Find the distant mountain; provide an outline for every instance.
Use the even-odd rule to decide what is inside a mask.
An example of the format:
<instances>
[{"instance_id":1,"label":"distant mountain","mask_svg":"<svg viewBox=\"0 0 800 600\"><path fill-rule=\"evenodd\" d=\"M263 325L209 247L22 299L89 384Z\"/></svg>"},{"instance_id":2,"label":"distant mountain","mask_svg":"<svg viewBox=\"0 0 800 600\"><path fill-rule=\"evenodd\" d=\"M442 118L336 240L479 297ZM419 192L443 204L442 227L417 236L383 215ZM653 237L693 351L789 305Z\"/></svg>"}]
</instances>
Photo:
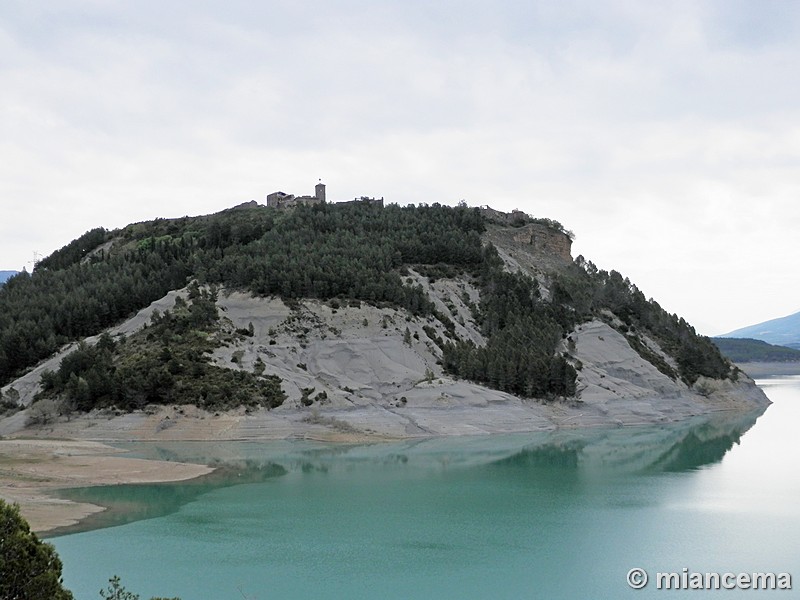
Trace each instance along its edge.
<instances>
[{"instance_id":1,"label":"distant mountain","mask_svg":"<svg viewBox=\"0 0 800 600\"><path fill-rule=\"evenodd\" d=\"M4 271L0 271L0 284L4 283L7 280L18 273L18 271L6 270L2 270Z\"/></svg>"},{"instance_id":2,"label":"distant mountain","mask_svg":"<svg viewBox=\"0 0 800 600\"><path fill-rule=\"evenodd\" d=\"M788 316L771 320L761 323L736 330L719 336L723 338L747 338L759 340L772 344L798 349L800 349L800 311Z\"/></svg>"},{"instance_id":3,"label":"distant mountain","mask_svg":"<svg viewBox=\"0 0 800 600\"><path fill-rule=\"evenodd\" d=\"M779 345L773 345L761 340L741 338L719 338L711 338L723 354L732 361L738 363L761 362L800 362L800 349L794 349Z\"/></svg>"}]
</instances>

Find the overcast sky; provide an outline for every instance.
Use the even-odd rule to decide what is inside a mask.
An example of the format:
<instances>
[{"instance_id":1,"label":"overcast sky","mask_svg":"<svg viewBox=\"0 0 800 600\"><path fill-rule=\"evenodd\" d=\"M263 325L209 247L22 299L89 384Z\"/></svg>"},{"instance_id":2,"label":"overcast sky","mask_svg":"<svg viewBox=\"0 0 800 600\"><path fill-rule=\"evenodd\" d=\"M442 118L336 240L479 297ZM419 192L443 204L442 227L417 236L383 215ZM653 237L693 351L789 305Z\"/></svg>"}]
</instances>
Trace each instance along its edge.
<instances>
[{"instance_id":1,"label":"overcast sky","mask_svg":"<svg viewBox=\"0 0 800 600\"><path fill-rule=\"evenodd\" d=\"M800 310L800 77L800 1L743 0L646 2L640 0L536 1L225 1L4 0L0 5L0 269L21 269L36 251L45 256L93 227L117 228L136 221L213 212L280 190L309 195L320 178L327 184L329 201L381 195L389 202L485 205L557 219L576 234L573 253L629 277L648 296L710 336Z\"/></svg>"}]
</instances>

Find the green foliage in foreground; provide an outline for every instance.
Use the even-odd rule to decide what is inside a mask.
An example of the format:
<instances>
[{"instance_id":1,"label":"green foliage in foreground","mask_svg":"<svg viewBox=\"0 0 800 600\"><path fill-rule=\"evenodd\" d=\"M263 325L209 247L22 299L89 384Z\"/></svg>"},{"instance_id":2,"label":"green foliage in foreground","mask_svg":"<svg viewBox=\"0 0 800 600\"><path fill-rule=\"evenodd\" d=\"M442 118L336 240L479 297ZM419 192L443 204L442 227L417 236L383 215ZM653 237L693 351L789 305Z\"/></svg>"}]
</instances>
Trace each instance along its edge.
<instances>
[{"instance_id":1,"label":"green foliage in foreground","mask_svg":"<svg viewBox=\"0 0 800 600\"><path fill-rule=\"evenodd\" d=\"M62 398L65 410L87 411L97 407L115 406L124 410L140 409L149 404L193 404L211 410L244 405L274 408L286 399L277 376L260 377L248 372L229 369L210 364L208 354L221 344L224 333L220 328L214 293L199 290L196 286L190 289L190 302L177 297L174 310L154 314L149 326L126 339L116 341L105 333L93 347L81 342L77 350L66 356L56 372L48 372L42 375L43 398Z\"/></svg>"},{"instance_id":2,"label":"green foliage in foreground","mask_svg":"<svg viewBox=\"0 0 800 600\"><path fill-rule=\"evenodd\" d=\"M8 504L0 498L0 598L12 600L72 600L73 595L62 586L62 564L53 546L40 540L31 530L26 520L21 516L18 505Z\"/></svg>"},{"instance_id":3,"label":"green foliage in foreground","mask_svg":"<svg viewBox=\"0 0 800 600\"><path fill-rule=\"evenodd\" d=\"M759 340L747 338L713 338L712 340L722 353L731 360L738 363L757 362L800 362L800 351L789 347L775 345Z\"/></svg>"},{"instance_id":4,"label":"green foliage in foreground","mask_svg":"<svg viewBox=\"0 0 800 600\"><path fill-rule=\"evenodd\" d=\"M104 590L100 590L100 597L104 600L140 600L140 595L130 592L122 585L119 577L115 575L109 581L108 587ZM176 597L170 598L154 597L149 600L179 600L181 599Z\"/></svg>"},{"instance_id":5,"label":"green foliage in foreground","mask_svg":"<svg viewBox=\"0 0 800 600\"><path fill-rule=\"evenodd\" d=\"M63 587L61 561L52 545L41 540L31 531L28 523L21 514L18 505L7 503L0 498L0 600L73 600L73 594ZM119 577L115 576L109 580L109 588L100 591L100 597L105 600L139 600L140 596L127 591L120 583ZM181 600L178 598L151 598L151 600Z\"/></svg>"}]
</instances>

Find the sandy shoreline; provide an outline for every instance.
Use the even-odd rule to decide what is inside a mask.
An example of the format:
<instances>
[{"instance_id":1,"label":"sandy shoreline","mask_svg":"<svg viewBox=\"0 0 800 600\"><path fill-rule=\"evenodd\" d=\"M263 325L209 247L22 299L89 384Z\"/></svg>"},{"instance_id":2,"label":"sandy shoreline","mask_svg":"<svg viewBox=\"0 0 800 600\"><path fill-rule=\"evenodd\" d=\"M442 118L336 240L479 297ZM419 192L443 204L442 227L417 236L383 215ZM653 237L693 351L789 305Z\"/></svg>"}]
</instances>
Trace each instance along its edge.
<instances>
[{"instance_id":1,"label":"sandy shoreline","mask_svg":"<svg viewBox=\"0 0 800 600\"><path fill-rule=\"evenodd\" d=\"M54 490L64 488L125 483L146 483L180 481L211 473L213 468L201 465L129 458L120 455L123 451L98 442L86 441L35 439L0 440L0 497L8 502L17 502L33 530L39 533L74 524L91 514L104 510L103 507L60 499L51 495Z\"/></svg>"}]
</instances>

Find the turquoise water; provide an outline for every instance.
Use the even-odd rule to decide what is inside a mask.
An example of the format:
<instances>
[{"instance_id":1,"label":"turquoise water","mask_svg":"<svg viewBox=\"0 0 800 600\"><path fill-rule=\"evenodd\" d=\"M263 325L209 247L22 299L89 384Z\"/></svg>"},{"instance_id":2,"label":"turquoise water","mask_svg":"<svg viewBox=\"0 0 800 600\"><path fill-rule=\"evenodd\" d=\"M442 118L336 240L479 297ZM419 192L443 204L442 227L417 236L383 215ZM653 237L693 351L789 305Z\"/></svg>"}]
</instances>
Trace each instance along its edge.
<instances>
[{"instance_id":1,"label":"turquoise water","mask_svg":"<svg viewBox=\"0 0 800 600\"><path fill-rule=\"evenodd\" d=\"M72 496L109 504L113 509L87 526L99 528L51 538L64 563L64 580L79 600L96 599L110 576L118 573L125 586L143 596L180 596L183 600L295 598L535 598L552 599L673 597L683 595L797 597L798 591L701 591L630 590L625 579L633 566L656 571L789 572L800 580L800 478L796 474L796 432L800 419L800 378L764 381L764 389L775 403L762 415L722 415L671 426L417 441L399 444L332 446L305 442L130 445L136 455L224 464L217 474L198 482L158 486L123 486L74 491Z\"/></svg>"}]
</instances>

